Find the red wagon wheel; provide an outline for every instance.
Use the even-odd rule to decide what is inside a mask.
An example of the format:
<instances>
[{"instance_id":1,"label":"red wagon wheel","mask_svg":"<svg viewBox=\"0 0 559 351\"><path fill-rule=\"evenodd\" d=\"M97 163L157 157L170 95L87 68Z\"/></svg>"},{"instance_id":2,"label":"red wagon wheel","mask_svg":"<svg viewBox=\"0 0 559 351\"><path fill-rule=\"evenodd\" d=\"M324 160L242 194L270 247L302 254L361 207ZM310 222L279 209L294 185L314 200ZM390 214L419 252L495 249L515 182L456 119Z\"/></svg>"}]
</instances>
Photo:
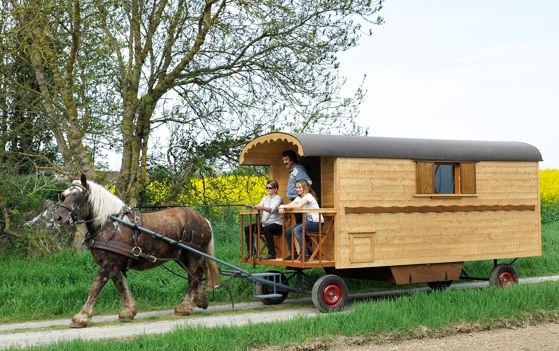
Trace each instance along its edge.
<instances>
[{"instance_id":1,"label":"red wagon wheel","mask_svg":"<svg viewBox=\"0 0 559 351\"><path fill-rule=\"evenodd\" d=\"M497 264L492 270L490 274L489 281L491 285L501 287L505 287L509 285L516 284L518 283L518 276L516 271L512 265L508 264Z\"/></svg>"},{"instance_id":2,"label":"red wagon wheel","mask_svg":"<svg viewBox=\"0 0 559 351\"><path fill-rule=\"evenodd\" d=\"M323 312L329 312L339 310L346 306L348 298L348 289L344 280L336 275L329 274L321 277L317 280L313 286L312 293L312 301L316 308Z\"/></svg>"}]
</instances>

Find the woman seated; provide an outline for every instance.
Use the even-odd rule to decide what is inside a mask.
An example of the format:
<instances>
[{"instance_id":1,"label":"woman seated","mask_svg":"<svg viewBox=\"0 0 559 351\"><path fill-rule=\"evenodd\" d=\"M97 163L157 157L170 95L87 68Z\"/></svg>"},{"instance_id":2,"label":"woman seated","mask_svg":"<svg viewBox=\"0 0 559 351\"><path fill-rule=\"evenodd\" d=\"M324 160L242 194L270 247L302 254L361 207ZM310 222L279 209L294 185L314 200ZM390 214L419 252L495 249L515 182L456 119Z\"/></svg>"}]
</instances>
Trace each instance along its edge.
<instances>
[{"instance_id":1,"label":"woman seated","mask_svg":"<svg viewBox=\"0 0 559 351\"><path fill-rule=\"evenodd\" d=\"M261 227L260 229L265 238L268 249L268 255L262 258L265 259L276 259L276 251L274 243L273 235L281 235L282 229L281 217L277 210L282 203L282 198L277 194L279 186L277 181L273 179L267 180L266 189L267 193L256 206L246 205L247 207L255 209L261 212ZM245 262L250 260L251 250L254 258L257 254L257 250L255 246L256 242L254 235L258 232L255 223L251 226L245 226L244 230L247 249L247 254L244 260ZM249 237L251 232L253 233L253 238Z\"/></svg>"},{"instance_id":2,"label":"woman seated","mask_svg":"<svg viewBox=\"0 0 559 351\"><path fill-rule=\"evenodd\" d=\"M280 213L285 213L284 209L301 208L320 208L316 199L316 195L306 180L302 179L297 181L295 189L298 196L290 203L279 207ZM296 224L293 231L301 249L303 246L303 224L304 224L306 232L319 230L319 223L322 219L318 212L306 213L306 220L302 223ZM285 233L289 255L284 258L284 260L298 259L299 257L298 252L292 250L292 227L290 226L286 228ZM310 254L306 253L305 260L309 260ZM290 254L293 252L294 255Z\"/></svg>"}]
</instances>

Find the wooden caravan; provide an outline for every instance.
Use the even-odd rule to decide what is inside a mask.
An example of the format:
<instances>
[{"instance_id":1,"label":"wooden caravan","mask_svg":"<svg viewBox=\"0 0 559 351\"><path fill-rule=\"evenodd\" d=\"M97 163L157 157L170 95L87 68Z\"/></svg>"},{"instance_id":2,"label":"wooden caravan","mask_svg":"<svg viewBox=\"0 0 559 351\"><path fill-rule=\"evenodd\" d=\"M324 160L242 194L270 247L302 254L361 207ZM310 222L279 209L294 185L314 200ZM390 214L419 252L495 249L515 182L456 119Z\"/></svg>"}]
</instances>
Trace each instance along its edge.
<instances>
[{"instance_id":1,"label":"wooden caravan","mask_svg":"<svg viewBox=\"0 0 559 351\"><path fill-rule=\"evenodd\" d=\"M246 145L239 156L241 165L269 165L270 177L277 179L280 185L279 194L285 196L288 172L282 163L281 153L290 148L297 153L313 181L313 189L317 192L320 206L332 215L332 230L326 234L323 256L329 258L314 266L332 267L331 271L354 273L362 271L368 276L378 274L400 284L407 283L457 280L464 261L506 259L541 255L540 205L538 168L541 154L534 146L518 142L437 140L352 136L270 133L256 138ZM282 261L273 264L293 266Z\"/></svg>"}]
</instances>

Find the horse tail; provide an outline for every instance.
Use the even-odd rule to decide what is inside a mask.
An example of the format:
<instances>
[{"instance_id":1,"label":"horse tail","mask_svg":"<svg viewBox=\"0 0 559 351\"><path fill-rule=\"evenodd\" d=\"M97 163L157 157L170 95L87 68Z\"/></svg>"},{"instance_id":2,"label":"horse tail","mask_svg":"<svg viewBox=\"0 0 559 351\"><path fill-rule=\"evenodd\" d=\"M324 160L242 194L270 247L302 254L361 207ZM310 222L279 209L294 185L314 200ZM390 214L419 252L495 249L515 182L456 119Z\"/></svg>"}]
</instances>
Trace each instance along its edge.
<instances>
[{"instance_id":1,"label":"horse tail","mask_svg":"<svg viewBox=\"0 0 559 351\"><path fill-rule=\"evenodd\" d=\"M216 261L212 259L206 258L204 260L204 266L207 283L210 287L214 288L219 286L219 270ZM206 250L208 255L215 257L215 251L213 230L208 220L209 227L210 225L211 238Z\"/></svg>"}]
</instances>

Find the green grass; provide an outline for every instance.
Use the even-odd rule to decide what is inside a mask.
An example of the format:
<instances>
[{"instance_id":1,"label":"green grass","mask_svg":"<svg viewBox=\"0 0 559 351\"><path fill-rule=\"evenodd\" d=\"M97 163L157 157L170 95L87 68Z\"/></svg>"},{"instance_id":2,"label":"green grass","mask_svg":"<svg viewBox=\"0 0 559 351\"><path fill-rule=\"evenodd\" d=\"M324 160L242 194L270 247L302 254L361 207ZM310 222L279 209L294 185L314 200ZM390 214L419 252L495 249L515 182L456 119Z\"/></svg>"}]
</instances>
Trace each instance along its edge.
<instances>
[{"instance_id":1,"label":"green grass","mask_svg":"<svg viewBox=\"0 0 559 351\"><path fill-rule=\"evenodd\" d=\"M542 223L546 224L554 222L559 220L559 200L556 196L555 198L543 199L542 197L541 204L541 213Z\"/></svg>"},{"instance_id":2,"label":"green grass","mask_svg":"<svg viewBox=\"0 0 559 351\"><path fill-rule=\"evenodd\" d=\"M262 324L239 327L228 327L211 328L196 327L182 328L168 334L153 336L143 336L124 341L74 341L45 347L33 348L39 350L146 350L241 350L268 345L278 346L299 343L306 340L315 339L319 334L323 340L337 335L370 337L381 334L397 338L429 333L437 335L445 335L453 326L474 323L481 326L500 324L512 325L520 325L527 320L556 320L559 313L559 283L554 282L513 286L504 289L490 288L464 290L450 290L433 293L420 293L392 299L378 299L356 303L352 309L343 313L324 314L313 318L274 323L273 327L269 324Z\"/></svg>"},{"instance_id":3,"label":"green grass","mask_svg":"<svg viewBox=\"0 0 559 351\"><path fill-rule=\"evenodd\" d=\"M11 257L2 259L2 268L0 277L0 322L7 322L51 318L69 318L78 311L85 301L97 267L88 253L63 252L48 257L26 258ZM184 294L186 282L162 269L162 268L142 272L132 271L128 272L129 284L136 299L139 311L170 309L179 303ZM521 276L546 275L559 273L559 222L543 225L543 257L521 258L514 264ZM238 264L239 256L239 227L215 224L217 257L234 264ZM109 282L103 291L95 306L96 314L118 313L121 308L119 297L113 285ZM222 283L228 287L235 301L252 300L253 286L243 279L222 277ZM349 281L348 285L351 292L380 290L392 286L383 282ZM466 268L469 275L474 276L488 277L493 262L468 262ZM221 302L229 302L229 295L224 288L209 293L210 303ZM310 270L309 288L313 281L323 274L322 270ZM249 271L264 270L270 267L259 266L255 269L246 264L241 266ZM177 272L183 273L179 267L172 263L167 265ZM290 293L290 298L298 296Z\"/></svg>"}]
</instances>

